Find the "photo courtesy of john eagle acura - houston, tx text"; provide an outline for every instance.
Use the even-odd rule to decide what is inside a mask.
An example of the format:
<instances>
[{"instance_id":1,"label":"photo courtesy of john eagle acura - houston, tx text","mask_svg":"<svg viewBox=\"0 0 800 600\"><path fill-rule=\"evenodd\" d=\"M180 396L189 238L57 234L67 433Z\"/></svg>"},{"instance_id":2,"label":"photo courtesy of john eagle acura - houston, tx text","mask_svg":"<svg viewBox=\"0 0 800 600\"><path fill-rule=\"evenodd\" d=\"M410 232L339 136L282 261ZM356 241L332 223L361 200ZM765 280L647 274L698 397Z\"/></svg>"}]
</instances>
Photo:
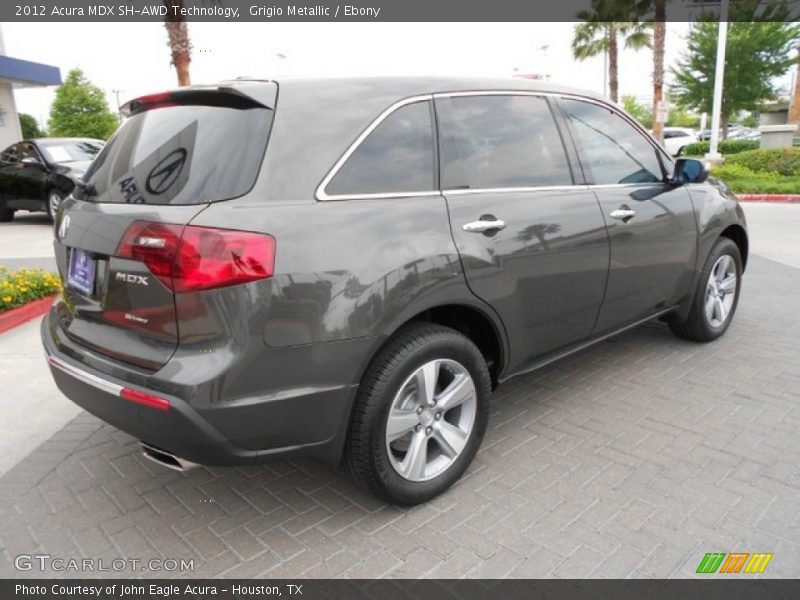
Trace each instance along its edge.
<instances>
[{"instance_id":1,"label":"photo courtesy of john eagle acura - houston, tx text","mask_svg":"<svg viewBox=\"0 0 800 600\"><path fill-rule=\"evenodd\" d=\"M744 215L731 190L698 160L672 157L626 113L598 94L524 79L365 77L334 79L234 80L142 96L123 104L124 123L98 153L71 194L60 203L54 223L56 262L65 290L41 324L42 341L57 388L82 408L139 440L145 456L175 470L201 465L242 465L301 455L341 465L360 485L388 502L411 505L431 500L456 482L474 459L488 424L490 395L502 383L653 318L665 321L678 337L710 343L724 334L735 314L749 251Z\"/></svg>"}]
</instances>

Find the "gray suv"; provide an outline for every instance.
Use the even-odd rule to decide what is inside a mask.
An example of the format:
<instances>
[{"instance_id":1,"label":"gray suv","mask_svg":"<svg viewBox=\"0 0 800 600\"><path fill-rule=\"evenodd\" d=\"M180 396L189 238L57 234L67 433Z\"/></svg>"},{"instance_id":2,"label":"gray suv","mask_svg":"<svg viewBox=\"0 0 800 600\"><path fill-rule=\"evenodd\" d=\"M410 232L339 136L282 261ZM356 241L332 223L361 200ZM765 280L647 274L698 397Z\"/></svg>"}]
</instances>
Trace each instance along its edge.
<instances>
[{"instance_id":1,"label":"gray suv","mask_svg":"<svg viewBox=\"0 0 800 600\"><path fill-rule=\"evenodd\" d=\"M344 466L359 483L389 501L408 504L426 501L452 485L474 459L486 427L492 390L502 382L648 320L659 317L683 338L707 343L725 333L735 311L748 249L744 215L731 191L692 159L674 161L624 111L589 93L523 80L377 78L363 79L262 81L240 80L141 97L122 107L128 118L89 167L83 182L61 206L55 225L55 254L65 290L42 324L42 340L58 387L79 406L140 440L146 456L170 467L247 464L301 454Z\"/></svg>"}]
</instances>

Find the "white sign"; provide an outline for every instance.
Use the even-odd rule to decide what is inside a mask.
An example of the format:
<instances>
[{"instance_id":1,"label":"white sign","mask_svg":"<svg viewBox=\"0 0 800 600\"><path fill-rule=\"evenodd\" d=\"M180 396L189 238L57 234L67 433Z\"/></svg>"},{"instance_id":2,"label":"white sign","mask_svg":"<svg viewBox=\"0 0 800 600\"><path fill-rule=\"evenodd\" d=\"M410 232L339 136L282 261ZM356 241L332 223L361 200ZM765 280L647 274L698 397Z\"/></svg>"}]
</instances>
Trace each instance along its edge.
<instances>
[{"instance_id":1,"label":"white sign","mask_svg":"<svg viewBox=\"0 0 800 600\"><path fill-rule=\"evenodd\" d=\"M669 105L666 100L662 100L657 103L655 118L656 121L660 123L664 123L668 121L669 115Z\"/></svg>"}]
</instances>

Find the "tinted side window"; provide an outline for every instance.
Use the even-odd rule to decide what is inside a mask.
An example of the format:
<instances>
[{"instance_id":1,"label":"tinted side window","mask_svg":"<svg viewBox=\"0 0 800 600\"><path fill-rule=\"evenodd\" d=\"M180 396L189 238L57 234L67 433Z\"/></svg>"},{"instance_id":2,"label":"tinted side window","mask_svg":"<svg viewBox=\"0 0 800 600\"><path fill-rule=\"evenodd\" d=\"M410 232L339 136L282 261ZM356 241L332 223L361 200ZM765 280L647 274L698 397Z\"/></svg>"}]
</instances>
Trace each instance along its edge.
<instances>
[{"instance_id":1,"label":"tinted side window","mask_svg":"<svg viewBox=\"0 0 800 600\"><path fill-rule=\"evenodd\" d=\"M661 165L654 148L638 131L617 114L606 108L586 102L562 99L561 103L577 135L576 141L585 175L591 184L605 184L656 182L663 180Z\"/></svg>"},{"instance_id":2,"label":"tinted side window","mask_svg":"<svg viewBox=\"0 0 800 600\"><path fill-rule=\"evenodd\" d=\"M326 187L325 192L330 195L353 195L391 193L425 192L434 190L435 182L434 176L435 158L430 103L426 101L400 107L383 120L361 143L349 157Z\"/></svg>"},{"instance_id":3,"label":"tinted side window","mask_svg":"<svg viewBox=\"0 0 800 600\"><path fill-rule=\"evenodd\" d=\"M529 96L500 95L494 96L477 96L455 97L450 100L452 118L444 119L442 151L443 171L443 188L467 186L472 189L571 185L573 181L563 145L549 106L544 98Z\"/></svg>"},{"instance_id":4,"label":"tinted side window","mask_svg":"<svg viewBox=\"0 0 800 600\"><path fill-rule=\"evenodd\" d=\"M27 143L19 144L20 152L19 158L21 159L30 158L40 160L37 152L31 144Z\"/></svg>"},{"instance_id":5,"label":"tinted side window","mask_svg":"<svg viewBox=\"0 0 800 600\"><path fill-rule=\"evenodd\" d=\"M0 160L7 163L15 163L19 161L18 154L18 147L16 144L9 147L4 151L0 157Z\"/></svg>"}]
</instances>

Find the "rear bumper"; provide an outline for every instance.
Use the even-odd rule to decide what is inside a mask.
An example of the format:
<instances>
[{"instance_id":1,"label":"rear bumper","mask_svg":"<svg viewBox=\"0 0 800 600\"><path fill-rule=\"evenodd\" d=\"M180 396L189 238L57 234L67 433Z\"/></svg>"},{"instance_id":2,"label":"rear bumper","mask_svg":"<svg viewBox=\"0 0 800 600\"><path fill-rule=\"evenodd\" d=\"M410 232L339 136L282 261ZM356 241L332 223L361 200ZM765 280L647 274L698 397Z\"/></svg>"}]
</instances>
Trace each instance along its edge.
<instances>
[{"instance_id":1,"label":"rear bumper","mask_svg":"<svg viewBox=\"0 0 800 600\"><path fill-rule=\"evenodd\" d=\"M337 386L321 391L299 391L267 396L260 402L249 402L245 407L221 404L205 412L195 408L188 399L197 394L197 387L187 388L185 395L163 392L164 388L182 392L181 387L159 378L157 373L147 376L132 368L128 377L123 364L115 363L112 375L99 368L100 363L90 350L79 351L67 340L61 339L52 310L42 322L41 335L47 359L56 385L70 400L102 420L140 440L190 462L207 465L240 465L297 455L311 456L332 463L339 462L346 432L347 415L357 386ZM169 402L168 409L142 405L120 396L123 388L150 394ZM278 442L265 447L252 448L253 429L258 431L259 439ZM318 424L320 419L328 424L320 429Z\"/></svg>"}]
</instances>

